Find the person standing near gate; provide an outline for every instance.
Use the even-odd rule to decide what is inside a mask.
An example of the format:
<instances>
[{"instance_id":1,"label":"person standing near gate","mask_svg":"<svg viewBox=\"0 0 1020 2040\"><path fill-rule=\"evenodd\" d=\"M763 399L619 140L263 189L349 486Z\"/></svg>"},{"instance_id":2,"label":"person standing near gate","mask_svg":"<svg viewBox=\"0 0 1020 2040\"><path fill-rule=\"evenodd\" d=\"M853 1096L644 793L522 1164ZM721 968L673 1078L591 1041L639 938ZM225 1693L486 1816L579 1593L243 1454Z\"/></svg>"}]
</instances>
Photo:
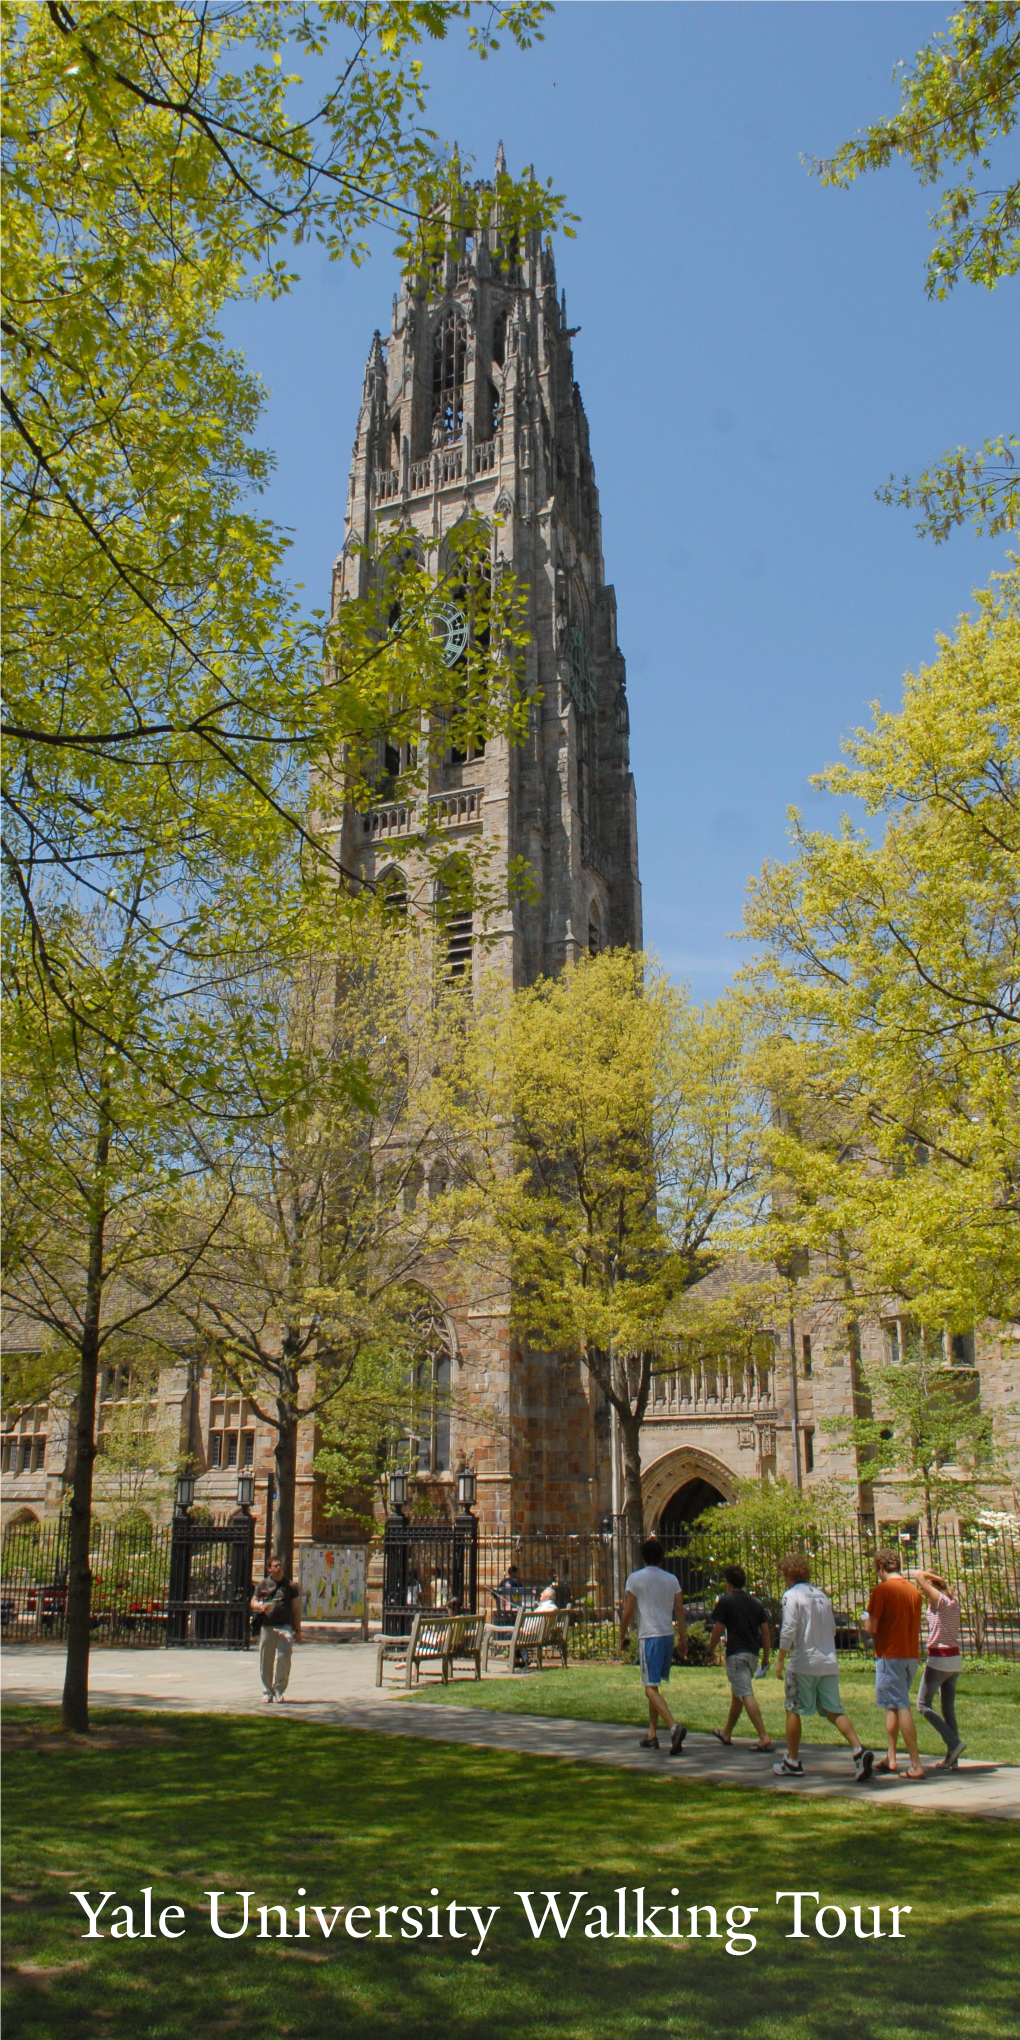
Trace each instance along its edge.
<instances>
[{"instance_id":1,"label":"person standing near gate","mask_svg":"<svg viewBox=\"0 0 1020 2040\"><path fill-rule=\"evenodd\" d=\"M658 1687L669 1679L673 1657L675 1625L680 1656L685 1658L687 1648L685 1612L679 1578L664 1568L664 1546L655 1537L644 1540L639 1549L643 1565L626 1578L621 1618L620 1647L624 1647L632 1619L637 1613L640 1669L648 1705L648 1732L639 1747L658 1750L657 1730L660 1720L670 1732L669 1756L680 1756L687 1731L685 1726L675 1720Z\"/></svg>"},{"instance_id":2,"label":"person standing near gate","mask_svg":"<svg viewBox=\"0 0 1020 2040\"><path fill-rule=\"evenodd\" d=\"M299 1588L286 1576L282 1560L276 1557L271 1560L267 1577L261 1582L250 1604L252 1613L260 1619L260 1670L266 1704L283 1701L290 1676L293 1644L301 1641Z\"/></svg>"},{"instance_id":3,"label":"person standing near gate","mask_svg":"<svg viewBox=\"0 0 1020 2040\"><path fill-rule=\"evenodd\" d=\"M873 1639L875 1655L875 1703L886 1712L887 1757L876 1766L877 1771L919 1780L925 1776L918 1749L916 1728L910 1706L910 1688L919 1664L922 1597L918 1587L902 1576L898 1551L886 1547L875 1553L877 1584L870 1596L862 1627ZM909 1764L906 1774L898 1774L897 1747L900 1733L908 1750Z\"/></svg>"}]
</instances>

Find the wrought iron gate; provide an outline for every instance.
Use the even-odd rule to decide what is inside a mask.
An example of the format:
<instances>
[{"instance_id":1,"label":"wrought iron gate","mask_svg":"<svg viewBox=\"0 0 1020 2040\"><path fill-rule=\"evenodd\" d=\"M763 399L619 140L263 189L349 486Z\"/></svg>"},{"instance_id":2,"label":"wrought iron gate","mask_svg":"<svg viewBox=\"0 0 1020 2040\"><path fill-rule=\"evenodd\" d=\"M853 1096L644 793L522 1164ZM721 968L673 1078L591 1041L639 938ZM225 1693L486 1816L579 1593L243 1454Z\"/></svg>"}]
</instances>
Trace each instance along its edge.
<instances>
[{"instance_id":1,"label":"wrought iron gate","mask_svg":"<svg viewBox=\"0 0 1020 2040\"><path fill-rule=\"evenodd\" d=\"M180 1511L173 1518L166 1620L166 1641L169 1646L248 1649L250 1634L250 1603L252 1592L254 1525L252 1515L242 1510L226 1524L193 1520L188 1512Z\"/></svg>"},{"instance_id":2,"label":"wrought iron gate","mask_svg":"<svg viewBox=\"0 0 1020 2040\"><path fill-rule=\"evenodd\" d=\"M416 1614L423 1609L442 1610L454 1601L459 1613L476 1613L478 1519L467 1509L456 1520L408 1521L401 1510L395 1510L387 1519L384 1532L383 1635L396 1637L409 1635Z\"/></svg>"}]
</instances>

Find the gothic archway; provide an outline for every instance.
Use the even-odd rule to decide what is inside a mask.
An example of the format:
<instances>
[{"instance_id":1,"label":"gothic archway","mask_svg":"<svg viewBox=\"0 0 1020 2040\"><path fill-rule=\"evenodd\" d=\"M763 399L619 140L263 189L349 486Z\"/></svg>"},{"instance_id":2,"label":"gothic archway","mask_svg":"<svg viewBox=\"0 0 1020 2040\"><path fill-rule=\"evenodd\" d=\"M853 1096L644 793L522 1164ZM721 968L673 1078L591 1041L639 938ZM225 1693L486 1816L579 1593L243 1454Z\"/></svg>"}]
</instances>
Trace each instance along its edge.
<instances>
[{"instance_id":1,"label":"gothic archway","mask_svg":"<svg viewBox=\"0 0 1020 2040\"><path fill-rule=\"evenodd\" d=\"M661 1512L656 1533L667 1540L682 1538L690 1526L711 1507L724 1503L725 1498L720 1489L700 1476L694 1476L683 1483L667 1501Z\"/></svg>"},{"instance_id":2,"label":"gothic archway","mask_svg":"<svg viewBox=\"0 0 1020 2040\"><path fill-rule=\"evenodd\" d=\"M643 1471L642 1492L646 1530L657 1533L664 1513L675 1495L695 1482L725 1502L734 1500L737 1489L737 1476L718 1459L703 1450L684 1446L666 1453ZM707 1492L703 1506L712 1506L712 1494Z\"/></svg>"}]
</instances>

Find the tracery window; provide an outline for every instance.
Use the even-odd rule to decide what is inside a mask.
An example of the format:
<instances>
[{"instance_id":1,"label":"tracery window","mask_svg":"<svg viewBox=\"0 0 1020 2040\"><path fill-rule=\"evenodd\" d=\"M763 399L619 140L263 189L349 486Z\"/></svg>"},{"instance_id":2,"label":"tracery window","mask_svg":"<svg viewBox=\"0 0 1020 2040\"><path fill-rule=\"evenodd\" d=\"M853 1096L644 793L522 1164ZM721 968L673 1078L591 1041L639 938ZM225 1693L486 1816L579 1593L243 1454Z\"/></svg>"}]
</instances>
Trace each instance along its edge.
<instances>
[{"instance_id":1,"label":"tracery window","mask_svg":"<svg viewBox=\"0 0 1020 2040\"><path fill-rule=\"evenodd\" d=\"M423 1296L422 1303L411 1313L415 1347L411 1386L411 1405L407 1430L407 1459L410 1470L433 1475L450 1471L451 1431L452 1341L446 1319L437 1302L430 1296Z\"/></svg>"},{"instance_id":2,"label":"tracery window","mask_svg":"<svg viewBox=\"0 0 1020 2040\"><path fill-rule=\"evenodd\" d=\"M433 348L433 444L452 444L462 438L464 409L464 385L466 365L467 339L464 321L455 309L445 315L436 331Z\"/></svg>"},{"instance_id":3,"label":"tracery window","mask_svg":"<svg viewBox=\"0 0 1020 2040\"><path fill-rule=\"evenodd\" d=\"M598 902L594 899L589 907L588 946L590 956L595 957L600 953L602 945L601 930L601 920Z\"/></svg>"}]
</instances>

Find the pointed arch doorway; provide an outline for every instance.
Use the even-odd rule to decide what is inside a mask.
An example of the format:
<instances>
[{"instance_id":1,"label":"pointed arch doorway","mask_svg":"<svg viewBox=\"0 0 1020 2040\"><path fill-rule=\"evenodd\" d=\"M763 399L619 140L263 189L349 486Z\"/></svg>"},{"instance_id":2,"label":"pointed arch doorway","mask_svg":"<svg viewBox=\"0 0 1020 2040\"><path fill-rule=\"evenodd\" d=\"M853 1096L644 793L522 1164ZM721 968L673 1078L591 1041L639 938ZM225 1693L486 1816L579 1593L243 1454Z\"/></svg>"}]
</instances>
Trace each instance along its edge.
<instances>
[{"instance_id":1,"label":"pointed arch doorway","mask_svg":"<svg viewBox=\"0 0 1020 2040\"><path fill-rule=\"evenodd\" d=\"M710 1481L695 1475L683 1482L668 1499L660 1515L657 1533L665 1542L683 1542L693 1522L710 1508L725 1502L726 1498L722 1491Z\"/></svg>"}]
</instances>

